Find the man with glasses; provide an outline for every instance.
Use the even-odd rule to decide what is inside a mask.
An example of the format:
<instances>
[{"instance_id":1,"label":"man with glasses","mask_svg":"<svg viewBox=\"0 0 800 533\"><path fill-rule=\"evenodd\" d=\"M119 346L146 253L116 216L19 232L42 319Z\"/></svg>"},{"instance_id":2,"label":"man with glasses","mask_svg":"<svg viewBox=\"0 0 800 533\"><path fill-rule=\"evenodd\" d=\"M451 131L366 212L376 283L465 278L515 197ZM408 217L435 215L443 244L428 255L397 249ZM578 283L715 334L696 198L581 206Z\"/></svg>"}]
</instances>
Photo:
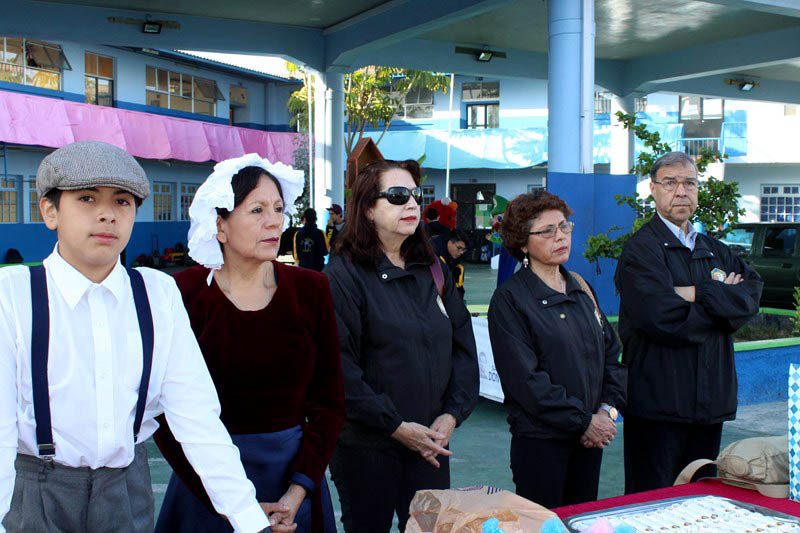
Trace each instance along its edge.
<instances>
[{"instance_id":1,"label":"man with glasses","mask_svg":"<svg viewBox=\"0 0 800 533\"><path fill-rule=\"evenodd\" d=\"M695 231L690 221L698 206L698 175L694 161L683 152L671 152L657 159L650 172L650 187L657 214L629 239L624 248L615 275L615 282L620 295L619 333L623 344L623 361L628 367L628 397L624 425L626 494L670 486L682 469L696 459L718 457L723 421L735 419L737 404L737 385L732 335L758 312L762 283L760 277L719 240Z\"/></svg>"},{"instance_id":2,"label":"man with glasses","mask_svg":"<svg viewBox=\"0 0 800 533\"><path fill-rule=\"evenodd\" d=\"M461 261L463 256L468 249L469 238L462 230L456 229L448 235L441 235L433 238L432 243L436 254L444 261L453 277L454 284L463 300L465 292L464 285L465 270Z\"/></svg>"}]
</instances>

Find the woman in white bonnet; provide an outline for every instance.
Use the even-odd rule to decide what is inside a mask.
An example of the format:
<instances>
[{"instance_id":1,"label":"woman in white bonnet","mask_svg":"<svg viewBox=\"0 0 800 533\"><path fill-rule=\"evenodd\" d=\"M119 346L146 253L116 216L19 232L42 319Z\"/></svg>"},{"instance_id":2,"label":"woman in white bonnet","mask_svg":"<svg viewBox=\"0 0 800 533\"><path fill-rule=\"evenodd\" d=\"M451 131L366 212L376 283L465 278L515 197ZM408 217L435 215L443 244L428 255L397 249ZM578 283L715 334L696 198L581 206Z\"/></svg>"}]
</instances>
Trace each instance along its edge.
<instances>
[{"instance_id":1,"label":"woman in white bonnet","mask_svg":"<svg viewBox=\"0 0 800 533\"><path fill-rule=\"evenodd\" d=\"M283 265L275 261L285 216L304 186L302 173L281 164L273 165L254 154L220 163L199 190L190 209L190 255L201 264L175 275L191 322L218 393L222 409L222 419L240 451L247 476L254 483L259 500L286 504L273 531L334 532L336 524L324 475L344 419L344 395L336 322L327 277L317 272ZM163 420L155 441L174 470L155 531L231 531L228 521L211 510L204 489Z\"/></svg>"}]
</instances>

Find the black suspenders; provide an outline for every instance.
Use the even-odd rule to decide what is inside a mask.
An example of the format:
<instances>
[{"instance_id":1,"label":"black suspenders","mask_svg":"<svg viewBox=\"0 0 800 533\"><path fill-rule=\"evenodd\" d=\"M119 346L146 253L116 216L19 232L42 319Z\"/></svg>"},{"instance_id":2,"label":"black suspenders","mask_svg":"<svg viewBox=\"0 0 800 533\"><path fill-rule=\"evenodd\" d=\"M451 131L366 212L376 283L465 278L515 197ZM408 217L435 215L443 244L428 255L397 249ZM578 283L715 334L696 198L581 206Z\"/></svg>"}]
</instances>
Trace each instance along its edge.
<instances>
[{"instance_id":1,"label":"black suspenders","mask_svg":"<svg viewBox=\"0 0 800 533\"><path fill-rule=\"evenodd\" d=\"M48 377L47 373L49 350L49 303L48 299L46 273L43 266L30 267L32 319L31 354L32 389L38 451L40 457L47 461L51 461L55 455L55 446L53 441L49 397ZM134 421L134 445L137 441L143 418L152 365L154 342L154 333L152 315L144 281L140 273L133 269L127 269L131 284L143 347L143 366Z\"/></svg>"}]
</instances>

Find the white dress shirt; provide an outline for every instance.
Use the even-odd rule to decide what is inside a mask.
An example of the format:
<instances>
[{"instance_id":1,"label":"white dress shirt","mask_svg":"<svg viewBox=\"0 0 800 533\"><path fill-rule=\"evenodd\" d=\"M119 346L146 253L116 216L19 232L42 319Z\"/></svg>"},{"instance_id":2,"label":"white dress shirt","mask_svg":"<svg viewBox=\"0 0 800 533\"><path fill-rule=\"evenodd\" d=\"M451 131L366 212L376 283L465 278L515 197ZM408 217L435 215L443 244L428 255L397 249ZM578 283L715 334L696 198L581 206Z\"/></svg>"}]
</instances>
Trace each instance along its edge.
<instances>
[{"instance_id":1,"label":"white dress shirt","mask_svg":"<svg viewBox=\"0 0 800 533\"><path fill-rule=\"evenodd\" d=\"M689 222L689 232L685 233L680 227L665 218L659 213L657 214L668 228L682 244L694 252L697 234L698 234L693 225Z\"/></svg>"},{"instance_id":2,"label":"white dress shirt","mask_svg":"<svg viewBox=\"0 0 800 533\"><path fill-rule=\"evenodd\" d=\"M44 262L47 275L50 322L48 375L52 425L57 463L72 467L126 467L134 460L133 425L143 362L141 339L129 276L119 262L104 281L96 285L58 255L57 248ZM259 531L270 525L255 499L255 489L244 473L239 453L219 418L221 410L216 391L193 333L178 289L172 277L158 271L141 267L152 311L155 337L152 370L145 411L138 442L145 442L159 426L153 418L164 412L171 429L203 483L216 510L227 517L236 531ZM22 266L0 267L0 523L9 510L15 479L15 454L37 455L31 379L31 305L29 268Z\"/></svg>"}]
</instances>

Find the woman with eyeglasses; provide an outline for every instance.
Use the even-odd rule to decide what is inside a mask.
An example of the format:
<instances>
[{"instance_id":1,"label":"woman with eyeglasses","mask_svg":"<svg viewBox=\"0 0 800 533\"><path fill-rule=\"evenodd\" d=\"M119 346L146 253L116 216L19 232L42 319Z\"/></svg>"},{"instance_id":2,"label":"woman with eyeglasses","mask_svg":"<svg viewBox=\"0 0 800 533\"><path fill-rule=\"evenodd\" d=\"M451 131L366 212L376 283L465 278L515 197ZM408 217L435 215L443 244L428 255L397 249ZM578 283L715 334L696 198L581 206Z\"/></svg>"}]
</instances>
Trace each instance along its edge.
<instances>
[{"instance_id":1,"label":"woman with eyeglasses","mask_svg":"<svg viewBox=\"0 0 800 533\"><path fill-rule=\"evenodd\" d=\"M502 243L522 264L522 268L494 293L488 313L489 330L495 364L502 385L512 435L510 461L517 494L549 508L596 500L603 448L612 442L616 434L617 411L625 402L626 370L618 361L620 346L616 335L598 306L593 289L579 276L563 267L570 257L573 223L567 219L573 212L561 198L543 191L518 196L508 204L501 227Z\"/></svg>"},{"instance_id":2,"label":"woman with eyeglasses","mask_svg":"<svg viewBox=\"0 0 800 533\"><path fill-rule=\"evenodd\" d=\"M479 381L476 349L469 315L445 267L437 260L420 222L420 165L411 160L402 162L378 161L368 166L356 176L348 206L350 216L336 243L336 252L325 271L329 277L337 319L345 380L346 422L331 463L332 476L339 494L345 531L379 533L389 531L396 513L401 531L405 528L411 499L419 489L449 489L450 481L448 445L455 427L467 418L478 401Z\"/></svg>"}]
</instances>

